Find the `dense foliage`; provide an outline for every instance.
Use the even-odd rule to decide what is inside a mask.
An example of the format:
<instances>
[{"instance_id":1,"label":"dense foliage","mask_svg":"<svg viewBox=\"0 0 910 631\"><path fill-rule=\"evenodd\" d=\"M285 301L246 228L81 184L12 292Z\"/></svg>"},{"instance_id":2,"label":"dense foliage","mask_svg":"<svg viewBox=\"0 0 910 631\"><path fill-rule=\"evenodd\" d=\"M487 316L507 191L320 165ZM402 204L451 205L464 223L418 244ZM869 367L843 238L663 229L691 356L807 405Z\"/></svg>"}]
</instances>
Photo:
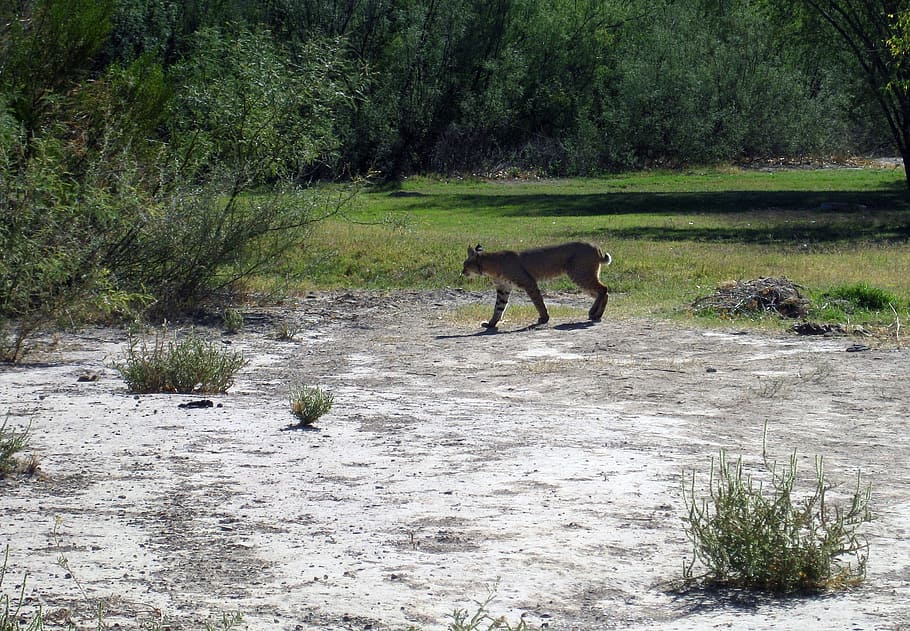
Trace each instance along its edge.
<instances>
[{"instance_id":1,"label":"dense foliage","mask_svg":"<svg viewBox=\"0 0 910 631\"><path fill-rule=\"evenodd\" d=\"M910 121L899 106L907 101L906 2L886 2L883 11L861 3L785 2L774 0L555 0L217 0L17 0L0 6L0 356L18 358L29 333L51 321L75 322L87 315L150 307L160 312L191 308L213 292L269 264L304 237L311 223L335 208L302 193L300 186L315 179L371 174L393 179L418 171L483 173L529 169L552 175L585 174L635 167L875 150L893 146L910 152ZM252 188L282 192L248 201ZM845 14L854 30L843 29L837 20Z\"/></svg>"},{"instance_id":2,"label":"dense foliage","mask_svg":"<svg viewBox=\"0 0 910 631\"><path fill-rule=\"evenodd\" d=\"M275 166L324 175L377 170L389 178L416 171L473 171L505 165L536 168L552 174L581 174L627 167L879 149L894 139L878 104L886 87L900 84L890 75L878 77L874 86L838 30L830 26L840 2L749 0L644 1L434 0L283 1L279 0L104 0L22 0L0 11L0 83L9 111L28 133L92 105L119 105L134 135L163 142L205 143L198 159L252 149L248 139L230 133L254 133L263 122L283 137L260 174L276 175ZM873 11L849 22L870 36L884 67L900 43L902 2L888 2ZM84 91L101 78L114 79L121 79L106 103L81 104L58 109L74 87ZM327 80L340 90L337 100L309 94ZM196 135L197 125L219 123L221 133ZM252 90L236 92L238 80Z\"/></svg>"}]
</instances>

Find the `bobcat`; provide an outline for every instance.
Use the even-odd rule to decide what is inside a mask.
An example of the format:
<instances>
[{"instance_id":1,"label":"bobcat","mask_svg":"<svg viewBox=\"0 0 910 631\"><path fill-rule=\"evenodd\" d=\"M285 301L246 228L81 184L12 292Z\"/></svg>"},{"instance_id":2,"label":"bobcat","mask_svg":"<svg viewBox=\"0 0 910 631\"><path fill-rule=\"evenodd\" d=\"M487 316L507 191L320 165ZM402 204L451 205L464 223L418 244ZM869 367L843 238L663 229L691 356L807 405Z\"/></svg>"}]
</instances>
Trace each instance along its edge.
<instances>
[{"instance_id":1,"label":"bobcat","mask_svg":"<svg viewBox=\"0 0 910 631\"><path fill-rule=\"evenodd\" d=\"M537 248L519 252L511 251L485 252L480 245L468 248L468 256L464 262L462 275L486 275L493 279L497 292L497 296L492 317L481 325L486 328L495 328L505 311L512 288L516 286L526 291L539 313L538 326L547 323L549 316L538 285L540 280L565 274L580 287L594 297L595 301L588 314L591 321L600 321L608 301L608 288L600 282L599 277L601 263L611 264L612 257L593 244L581 242L573 242L555 246Z\"/></svg>"}]
</instances>

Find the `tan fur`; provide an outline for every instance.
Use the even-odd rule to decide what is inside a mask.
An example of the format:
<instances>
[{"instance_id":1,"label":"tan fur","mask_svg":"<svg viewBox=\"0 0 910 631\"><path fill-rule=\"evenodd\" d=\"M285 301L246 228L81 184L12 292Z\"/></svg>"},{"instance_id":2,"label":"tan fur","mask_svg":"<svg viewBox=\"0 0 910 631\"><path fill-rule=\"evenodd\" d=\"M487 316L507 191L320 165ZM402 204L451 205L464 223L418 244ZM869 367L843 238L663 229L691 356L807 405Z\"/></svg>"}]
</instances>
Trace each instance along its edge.
<instances>
[{"instance_id":1,"label":"tan fur","mask_svg":"<svg viewBox=\"0 0 910 631\"><path fill-rule=\"evenodd\" d=\"M599 281L600 264L611 264L611 256L592 244L581 242L573 242L555 246L536 248L519 252L511 251L485 252L479 245L475 248L468 247L468 256L463 265L463 275L485 275L492 278L497 290L497 300L491 320L482 324L490 329L497 325L505 309L512 287L518 287L526 291L539 313L538 324L545 324L550 319L538 285L538 281L565 274L581 288L596 299L589 312L589 318L593 321L600 321L608 300L608 288Z\"/></svg>"}]
</instances>

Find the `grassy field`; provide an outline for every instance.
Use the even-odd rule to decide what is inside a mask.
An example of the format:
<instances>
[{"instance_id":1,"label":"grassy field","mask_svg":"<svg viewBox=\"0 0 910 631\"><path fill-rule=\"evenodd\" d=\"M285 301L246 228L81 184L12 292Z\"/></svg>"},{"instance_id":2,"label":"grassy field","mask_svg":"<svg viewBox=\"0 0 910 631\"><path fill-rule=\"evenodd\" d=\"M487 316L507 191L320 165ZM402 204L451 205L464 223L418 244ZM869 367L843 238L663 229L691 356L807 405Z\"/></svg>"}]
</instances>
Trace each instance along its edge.
<instances>
[{"instance_id":1,"label":"grassy field","mask_svg":"<svg viewBox=\"0 0 910 631\"><path fill-rule=\"evenodd\" d=\"M393 187L367 187L344 216L320 223L310 244L291 262L303 279L298 288L368 287L373 288L490 287L487 281L462 279L460 273L467 246L480 243L487 249L514 249L578 239L596 242L613 255L614 263L602 272L602 280L612 288L608 315L683 315L694 299L710 293L721 282L782 275L805 287L812 297L859 282L891 294L897 312L905 317L910 299L910 201L902 169L870 168L857 169L805 169L775 170L710 169L685 172L645 172L595 179L493 181L413 178ZM858 319L886 320L895 316L890 308L854 315ZM568 287L567 282L555 281L544 287Z\"/></svg>"}]
</instances>

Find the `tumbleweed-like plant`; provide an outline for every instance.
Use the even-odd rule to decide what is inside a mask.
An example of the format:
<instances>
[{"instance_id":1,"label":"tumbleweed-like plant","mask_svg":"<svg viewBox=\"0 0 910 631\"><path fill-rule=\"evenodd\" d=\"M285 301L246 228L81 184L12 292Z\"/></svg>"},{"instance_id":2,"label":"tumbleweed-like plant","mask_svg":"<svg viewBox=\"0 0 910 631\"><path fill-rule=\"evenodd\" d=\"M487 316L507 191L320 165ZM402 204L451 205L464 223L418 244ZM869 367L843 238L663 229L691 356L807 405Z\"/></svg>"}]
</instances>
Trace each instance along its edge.
<instances>
[{"instance_id":1,"label":"tumbleweed-like plant","mask_svg":"<svg viewBox=\"0 0 910 631\"><path fill-rule=\"evenodd\" d=\"M870 508L871 485L863 484L858 473L855 488L845 507L829 502L828 493L833 487L826 481L823 457L815 457L815 486L802 500L796 497L794 490L797 474L797 456L794 450L786 467L770 462L763 444L763 465L771 481L767 485L744 473L742 457L732 463L723 449L717 461L712 460L707 497L697 498L694 472L683 476L683 493L686 505L685 531L693 546L693 557L684 565L684 581L711 587L729 587L777 593L814 592L847 588L859 584L864 579L868 548L865 538L857 532L858 526L872 519ZM695 566L701 566L704 572L696 577Z\"/></svg>"},{"instance_id":2,"label":"tumbleweed-like plant","mask_svg":"<svg viewBox=\"0 0 910 631\"><path fill-rule=\"evenodd\" d=\"M299 426L309 426L325 414L329 412L334 402L334 394L315 386L292 384L290 388L290 400L291 412L299 421Z\"/></svg>"}]
</instances>

